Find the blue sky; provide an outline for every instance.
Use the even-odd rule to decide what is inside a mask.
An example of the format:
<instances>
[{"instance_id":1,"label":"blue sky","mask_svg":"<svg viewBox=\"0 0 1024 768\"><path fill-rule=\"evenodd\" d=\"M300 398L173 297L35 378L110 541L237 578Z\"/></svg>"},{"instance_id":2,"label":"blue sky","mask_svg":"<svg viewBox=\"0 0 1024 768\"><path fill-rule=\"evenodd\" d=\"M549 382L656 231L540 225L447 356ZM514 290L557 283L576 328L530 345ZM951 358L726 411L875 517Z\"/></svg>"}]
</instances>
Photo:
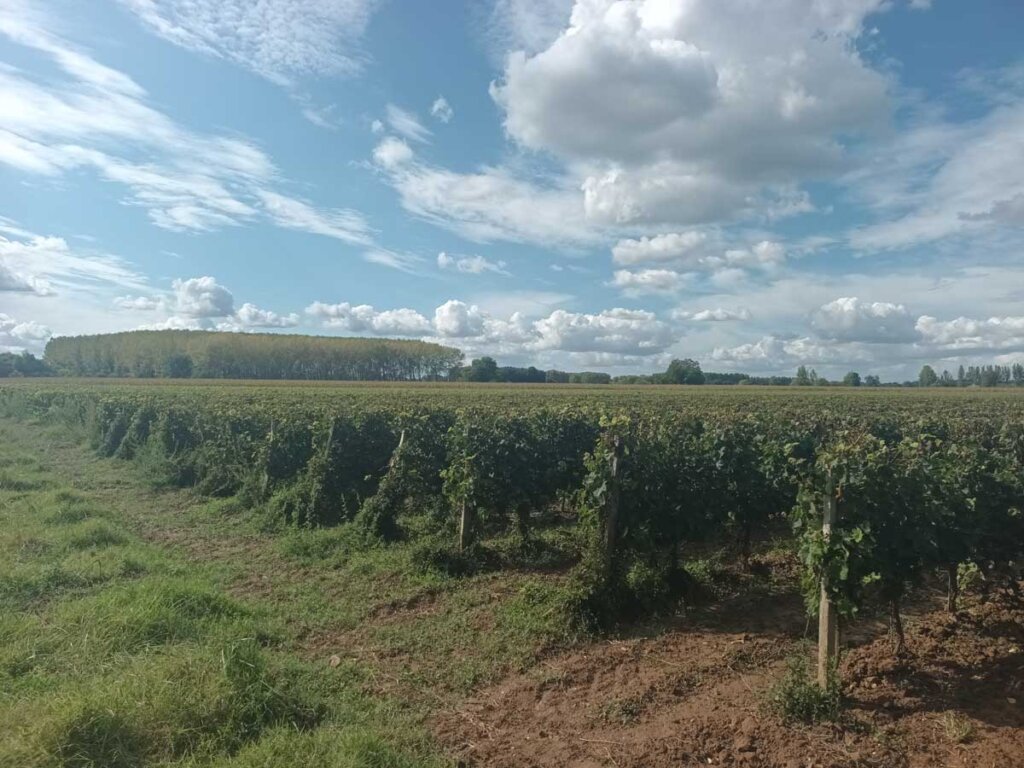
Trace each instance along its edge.
<instances>
[{"instance_id":1,"label":"blue sky","mask_svg":"<svg viewBox=\"0 0 1024 768\"><path fill-rule=\"evenodd\" d=\"M706 369L787 372L804 363L831 377L852 369L893 378L912 377L924 362L943 367L1024 359L1024 5L1016 1L891 0L689 0L414 2L363 0L97 0L7 0L0 9L0 348L40 350L50 335L166 327L427 338L514 364L627 372L661 370L672 357L697 357Z\"/></svg>"}]
</instances>

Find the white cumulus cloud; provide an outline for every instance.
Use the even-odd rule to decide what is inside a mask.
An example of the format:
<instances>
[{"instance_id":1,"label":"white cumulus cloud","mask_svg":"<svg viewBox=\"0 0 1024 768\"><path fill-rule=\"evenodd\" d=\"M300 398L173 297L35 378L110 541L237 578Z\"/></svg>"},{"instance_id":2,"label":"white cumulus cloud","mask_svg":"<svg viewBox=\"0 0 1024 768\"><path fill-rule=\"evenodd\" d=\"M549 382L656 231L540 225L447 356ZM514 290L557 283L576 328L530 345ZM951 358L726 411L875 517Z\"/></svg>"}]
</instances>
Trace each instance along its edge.
<instances>
[{"instance_id":1,"label":"white cumulus cloud","mask_svg":"<svg viewBox=\"0 0 1024 768\"><path fill-rule=\"evenodd\" d=\"M422 315L410 309L401 309L378 311L369 305L353 305L347 302L335 304L328 304L318 301L306 307L306 313L312 317L322 320L326 326L339 328L358 333L370 333L378 335L390 335L421 336L429 333L433 330L430 322Z\"/></svg>"},{"instance_id":2,"label":"white cumulus cloud","mask_svg":"<svg viewBox=\"0 0 1024 768\"><path fill-rule=\"evenodd\" d=\"M985 319L974 319L966 317L960 317L947 321L941 321L933 317L925 315L918 318L915 327L926 342L950 350L986 350L1024 349L1024 316L993 317Z\"/></svg>"},{"instance_id":3,"label":"white cumulus cloud","mask_svg":"<svg viewBox=\"0 0 1024 768\"><path fill-rule=\"evenodd\" d=\"M269 310L261 309L253 304L245 302L235 315L235 319L243 328L278 328L293 327L299 324L299 316L295 313L282 315Z\"/></svg>"},{"instance_id":4,"label":"white cumulus cloud","mask_svg":"<svg viewBox=\"0 0 1024 768\"><path fill-rule=\"evenodd\" d=\"M183 279L177 279L172 282L174 309L176 313L193 318L210 318L231 316L234 311L234 299L232 293L210 276Z\"/></svg>"},{"instance_id":5,"label":"white cumulus cloud","mask_svg":"<svg viewBox=\"0 0 1024 768\"><path fill-rule=\"evenodd\" d=\"M434 327L439 335L446 337L473 337L482 335L484 328L484 316L478 308L457 300L450 300L436 308L434 315Z\"/></svg>"},{"instance_id":6,"label":"white cumulus cloud","mask_svg":"<svg viewBox=\"0 0 1024 768\"><path fill-rule=\"evenodd\" d=\"M820 336L841 341L855 341L885 343L911 342L916 340L919 334L915 328L915 320L904 305L887 302L866 302L854 297L841 297L820 307L812 316L811 325Z\"/></svg>"},{"instance_id":7,"label":"white cumulus cloud","mask_svg":"<svg viewBox=\"0 0 1024 768\"><path fill-rule=\"evenodd\" d=\"M628 295L637 296L652 294L670 294L678 292L688 283L690 276L670 269L642 269L638 270L615 270L610 285L620 289Z\"/></svg>"},{"instance_id":8,"label":"white cumulus cloud","mask_svg":"<svg viewBox=\"0 0 1024 768\"><path fill-rule=\"evenodd\" d=\"M14 318L4 313L0 313L0 352L12 352L19 353L24 351L39 352L52 334L48 327L36 321L18 321Z\"/></svg>"},{"instance_id":9,"label":"white cumulus cloud","mask_svg":"<svg viewBox=\"0 0 1024 768\"><path fill-rule=\"evenodd\" d=\"M155 311L166 307L166 303L163 299L158 297L125 295L114 298L114 305L119 308L128 310L147 311Z\"/></svg>"},{"instance_id":10,"label":"white cumulus cloud","mask_svg":"<svg viewBox=\"0 0 1024 768\"><path fill-rule=\"evenodd\" d=\"M745 321L751 318L750 312L746 308L736 309L717 307L716 308L700 310L695 312L687 310L678 309L673 311L672 316L674 320L705 322Z\"/></svg>"},{"instance_id":11,"label":"white cumulus cloud","mask_svg":"<svg viewBox=\"0 0 1024 768\"><path fill-rule=\"evenodd\" d=\"M45 281L33 277L20 274L15 272L0 260L0 292L25 293L30 293L42 296L50 295L54 292Z\"/></svg>"},{"instance_id":12,"label":"white cumulus cloud","mask_svg":"<svg viewBox=\"0 0 1024 768\"><path fill-rule=\"evenodd\" d=\"M563 354L580 363L602 361L609 365L659 359L678 337L670 324L648 311L616 308L594 313L570 312L559 308L533 319L517 311L506 318L495 317L474 304L452 299L437 306L431 319L411 309L381 311L367 305L312 303L306 310L307 314L328 326L371 335L422 336L444 343L453 343L473 353L497 355L509 359L531 359Z\"/></svg>"},{"instance_id":13,"label":"white cumulus cloud","mask_svg":"<svg viewBox=\"0 0 1024 768\"><path fill-rule=\"evenodd\" d=\"M519 143L589 168L583 179L588 216L613 223L707 221L760 212L806 210L807 198L795 187L807 178L834 175L841 169L845 154L842 137L873 130L887 120L889 81L858 55L856 44L867 15L884 7L882 0L848 0L752 4L741 0L700 0L669 4L660 0L578 0L568 25L544 50L511 54L502 79L491 91L504 112L506 131Z\"/></svg>"},{"instance_id":14,"label":"white cumulus cloud","mask_svg":"<svg viewBox=\"0 0 1024 768\"><path fill-rule=\"evenodd\" d=\"M708 235L699 231L692 230L680 233L668 233L650 237L642 237L638 239L624 239L617 242L611 249L615 263L626 266L644 263L682 261L705 243Z\"/></svg>"},{"instance_id":15,"label":"white cumulus cloud","mask_svg":"<svg viewBox=\"0 0 1024 768\"><path fill-rule=\"evenodd\" d=\"M374 147L373 155L375 162L386 169L393 169L413 159L414 153L406 142L395 137L386 137Z\"/></svg>"}]
</instances>

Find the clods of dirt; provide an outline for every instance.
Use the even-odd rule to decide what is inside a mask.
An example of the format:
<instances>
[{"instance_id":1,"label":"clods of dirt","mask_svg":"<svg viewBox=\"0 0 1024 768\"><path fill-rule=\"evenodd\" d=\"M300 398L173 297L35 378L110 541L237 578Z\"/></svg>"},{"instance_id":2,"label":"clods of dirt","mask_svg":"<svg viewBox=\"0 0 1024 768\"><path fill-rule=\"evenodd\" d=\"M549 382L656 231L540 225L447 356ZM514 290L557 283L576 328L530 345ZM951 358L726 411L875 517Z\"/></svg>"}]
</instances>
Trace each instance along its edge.
<instances>
[{"instance_id":1,"label":"clods of dirt","mask_svg":"<svg viewBox=\"0 0 1024 768\"><path fill-rule=\"evenodd\" d=\"M727 621L681 626L656 637L602 642L549 659L530 671L509 678L434 718L435 735L463 765L502 768L595 768L600 765L627 768L710 765L785 768L925 767L1024 768L1024 607L1007 595L986 604L972 604L953 617L937 610L907 619L908 656L896 659L885 636L847 651L841 667L846 699L841 723L789 727L764 710L764 693L782 673L785 657L801 648L799 619L790 612L746 606L748 624L757 631L736 632L732 614Z\"/></svg>"}]
</instances>

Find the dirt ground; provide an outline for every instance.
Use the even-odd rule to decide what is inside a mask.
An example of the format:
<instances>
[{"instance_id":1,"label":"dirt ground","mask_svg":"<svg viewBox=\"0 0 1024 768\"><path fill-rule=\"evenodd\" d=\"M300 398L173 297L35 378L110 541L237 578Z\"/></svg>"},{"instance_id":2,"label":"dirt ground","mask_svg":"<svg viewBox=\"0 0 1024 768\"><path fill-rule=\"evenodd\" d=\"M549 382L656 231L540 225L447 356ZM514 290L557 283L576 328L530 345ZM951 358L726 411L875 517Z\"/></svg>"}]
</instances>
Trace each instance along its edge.
<instances>
[{"instance_id":1,"label":"dirt ground","mask_svg":"<svg viewBox=\"0 0 1024 768\"><path fill-rule=\"evenodd\" d=\"M435 735L462 765L501 768L562 767L566 768L690 766L707 765L796 768L841 766L1015 768L1024 764L1024 602L1003 593L984 603L973 597L955 617L929 607L907 612L908 657L896 660L884 624L866 622L847 628L841 671L844 693L844 712L841 723L787 727L764 709L764 693L783 672L786 657L800 650L808 626L799 599L793 594L738 598L680 621L678 625L654 636L598 642L584 649L553 657L527 672L504 680L433 720Z\"/></svg>"}]
</instances>

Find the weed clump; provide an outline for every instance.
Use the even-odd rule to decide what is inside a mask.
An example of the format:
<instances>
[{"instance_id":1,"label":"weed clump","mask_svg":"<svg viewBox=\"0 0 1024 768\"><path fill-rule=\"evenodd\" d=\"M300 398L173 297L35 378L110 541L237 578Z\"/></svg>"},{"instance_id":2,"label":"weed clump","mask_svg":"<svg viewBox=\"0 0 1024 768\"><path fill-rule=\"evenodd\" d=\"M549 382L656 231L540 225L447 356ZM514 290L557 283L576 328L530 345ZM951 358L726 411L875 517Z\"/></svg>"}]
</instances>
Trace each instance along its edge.
<instances>
[{"instance_id":1,"label":"weed clump","mask_svg":"<svg viewBox=\"0 0 1024 768\"><path fill-rule=\"evenodd\" d=\"M952 711L947 711L940 717L939 722L942 731L946 739L952 743L957 744L966 744L973 740L976 730L973 722L967 718Z\"/></svg>"},{"instance_id":2,"label":"weed clump","mask_svg":"<svg viewBox=\"0 0 1024 768\"><path fill-rule=\"evenodd\" d=\"M99 516L98 511L90 501L83 495L71 489L60 489L53 494L53 503L57 508L44 520L47 524L60 526L80 523L92 517Z\"/></svg>"},{"instance_id":3,"label":"weed clump","mask_svg":"<svg viewBox=\"0 0 1024 768\"><path fill-rule=\"evenodd\" d=\"M59 612L58 617L66 629L67 636L88 638L90 645L100 645L109 652L133 652L150 647L197 639L223 622L246 618L246 612L242 607L223 595L196 583L174 579L147 578L139 582L116 587L68 605Z\"/></svg>"},{"instance_id":4,"label":"weed clump","mask_svg":"<svg viewBox=\"0 0 1024 768\"><path fill-rule=\"evenodd\" d=\"M61 506L45 520L52 525L71 525L83 522L89 518L90 514L88 510L79 506Z\"/></svg>"},{"instance_id":5,"label":"weed clump","mask_svg":"<svg viewBox=\"0 0 1024 768\"><path fill-rule=\"evenodd\" d=\"M82 524L81 528L73 533L68 541L68 546L73 550L99 549L114 546L119 546L127 543L127 538L121 533L102 521L88 521Z\"/></svg>"},{"instance_id":6,"label":"weed clump","mask_svg":"<svg viewBox=\"0 0 1024 768\"><path fill-rule=\"evenodd\" d=\"M0 470L0 491L21 492L28 492L40 490L46 488L49 484L46 479L25 477L25 476L14 474L5 470Z\"/></svg>"},{"instance_id":7,"label":"weed clump","mask_svg":"<svg viewBox=\"0 0 1024 768\"><path fill-rule=\"evenodd\" d=\"M60 768L120 768L187 758L199 759L232 754L260 739L264 732L279 727L302 733L316 726L328 713L325 705L289 682L288 677L272 669L252 638L228 641L218 652L179 652L139 660L131 676L117 681L109 680L95 688L79 688L49 705L47 712L40 712L40 725L34 736L36 750Z\"/></svg>"},{"instance_id":8,"label":"weed clump","mask_svg":"<svg viewBox=\"0 0 1024 768\"><path fill-rule=\"evenodd\" d=\"M798 654L788 658L786 672L780 680L769 690L766 702L767 708L787 724L799 723L810 724L838 720L841 710L841 690L837 672L833 669L830 673L825 688L820 687L810 674L806 655Z\"/></svg>"},{"instance_id":9,"label":"weed clump","mask_svg":"<svg viewBox=\"0 0 1024 768\"><path fill-rule=\"evenodd\" d=\"M461 550L448 542L435 537L415 544L411 554L411 561L417 569L426 572L434 572L453 577L464 577L494 569L499 563L493 552L479 543L475 543Z\"/></svg>"},{"instance_id":10,"label":"weed clump","mask_svg":"<svg viewBox=\"0 0 1024 768\"><path fill-rule=\"evenodd\" d=\"M306 734L287 727L277 727L264 734L260 740L247 746L232 758L213 764L214 768L266 768L270 766L296 765L305 768L424 768L446 764L397 750L387 739L368 728L357 726L344 729L322 727Z\"/></svg>"},{"instance_id":11,"label":"weed clump","mask_svg":"<svg viewBox=\"0 0 1024 768\"><path fill-rule=\"evenodd\" d=\"M8 574L0 574L0 607L12 610L25 610L37 603L47 600L61 592L79 588L87 584L80 575L70 572L59 565L47 565L42 567L21 569L16 572Z\"/></svg>"},{"instance_id":12,"label":"weed clump","mask_svg":"<svg viewBox=\"0 0 1024 768\"><path fill-rule=\"evenodd\" d=\"M125 714L112 711L98 704L89 703L72 712L51 737L47 750L61 768L131 768L139 764L144 750L143 736Z\"/></svg>"},{"instance_id":13,"label":"weed clump","mask_svg":"<svg viewBox=\"0 0 1024 768\"><path fill-rule=\"evenodd\" d=\"M371 544L366 542L364 531L354 524L344 524L340 526L325 528L288 528L284 534L279 537L279 550L286 556L308 564L321 563L332 560L340 561L345 559L355 552L370 548Z\"/></svg>"}]
</instances>

